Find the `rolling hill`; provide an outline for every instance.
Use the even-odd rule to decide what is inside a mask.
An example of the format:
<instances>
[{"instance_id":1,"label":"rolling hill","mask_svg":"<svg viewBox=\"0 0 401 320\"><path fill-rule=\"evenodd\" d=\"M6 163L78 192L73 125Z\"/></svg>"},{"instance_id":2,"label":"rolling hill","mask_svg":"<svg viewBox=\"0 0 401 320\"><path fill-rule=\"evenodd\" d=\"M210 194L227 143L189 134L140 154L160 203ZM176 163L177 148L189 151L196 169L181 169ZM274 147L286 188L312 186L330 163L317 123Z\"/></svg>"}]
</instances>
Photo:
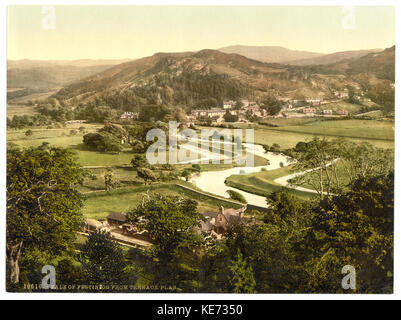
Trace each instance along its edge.
<instances>
[{"instance_id":1,"label":"rolling hill","mask_svg":"<svg viewBox=\"0 0 401 320\"><path fill-rule=\"evenodd\" d=\"M395 45L382 51L370 53L359 58L346 59L332 64L311 66L302 66L301 69L306 70L310 72L330 74L345 74L351 76L370 78L372 81L372 85L378 79L388 80L394 82L395 80Z\"/></svg>"},{"instance_id":2,"label":"rolling hill","mask_svg":"<svg viewBox=\"0 0 401 320\"><path fill-rule=\"evenodd\" d=\"M350 51L338 52L330 54L320 56L306 59L290 61L285 62L292 65L325 65L335 63L343 60L352 59L356 59L362 57L371 53L376 53L382 51L382 49L372 49L370 50L364 50Z\"/></svg>"},{"instance_id":3,"label":"rolling hill","mask_svg":"<svg viewBox=\"0 0 401 320\"><path fill-rule=\"evenodd\" d=\"M48 92L85 78L103 71L115 65L127 61L125 60L93 60L87 59L68 61L64 61L58 60L52 61L30 60L27 59L23 60L11 60L7 61L7 86L9 94L9 98L16 96L20 97L34 93Z\"/></svg>"},{"instance_id":4,"label":"rolling hill","mask_svg":"<svg viewBox=\"0 0 401 320\"><path fill-rule=\"evenodd\" d=\"M252 46L236 45L234 46L229 46L218 49L220 51L226 53L233 53L241 55L256 60L264 62L273 63L287 63L288 61L292 61L306 59L313 59L319 57L324 56L324 54L304 51L291 50L283 47L275 46Z\"/></svg>"},{"instance_id":5,"label":"rolling hill","mask_svg":"<svg viewBox=\"0 0 401 320\"><path fill-rule=\"evenodd\" d=\"M376 53L382 51L383 49L360 50L337 52L330 54L326 54L303 51L291 50L283 47L271 46L245 46L237 45L235 46L230 46L217 49L220 51L226 53L234 53L242 55L248 58L270 63L278 63L301 66L312 65L326 65L336 63L343 60L356 59L372 53Z\"/></svg>"}]
</instances>

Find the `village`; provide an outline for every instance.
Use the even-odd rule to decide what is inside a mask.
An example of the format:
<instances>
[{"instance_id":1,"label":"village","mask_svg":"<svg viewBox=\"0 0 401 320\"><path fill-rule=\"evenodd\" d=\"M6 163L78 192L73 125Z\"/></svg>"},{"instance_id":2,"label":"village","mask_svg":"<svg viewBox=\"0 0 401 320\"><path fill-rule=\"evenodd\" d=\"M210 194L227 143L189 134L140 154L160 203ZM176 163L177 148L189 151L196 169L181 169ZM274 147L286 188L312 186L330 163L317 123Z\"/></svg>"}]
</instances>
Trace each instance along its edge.
<instances>
[{"instance_id":1,"label":"village","mask_svg":"<svg viewBox=\"0 0 401 320\"><path fill-rule=\"evenodd\" d=\"M82 235L88 235L98 231L103 232L110 233L111 237L122 244L145 248L151 246L153 243L148 231L142 227L146 222L146 218L140 217L138 223L133 224L128 222L127 213L111 212L107 217L105 221L100 221L88 218L84 220ZM218 211L207 211L203 212L202 217L199 222L194 231L198 234L206 237L211 236L220 241L229 229L240 224L246 224L248 225L256 223L255 217L245 217L244 214L247 208L246 204L244 207L237 209L229 208L225 209L221 205Z\"/></svg>"},{"instance_id":2,"label":"village","mask_svg":"<svg viewBox=\"0 0 401 320\"><path fill-rule=\"evenodd\" d=\"M349 115L349 111L345 109L334 110L329 107L324 109L325 104L326 105L347 101L350 97L348 89L338 91L332 91L332 98L328 99L319 96L305 98L304 100L294 99L288 96L278 96L274 98L278 107L278 111L274 113L268 111L269 108L258 102L241 99L237 101L231 100L227 100L223 102L221 107L215 107L200 109L193 109L187 117L189 122L202 121L209 119L218 124L225 122L233 122L248 123L253 122L257 119L274 118L278 118L282 117L287 118L314 117L345 117ZM364 96L364 92L362 90L357 94L353 95L353 99L358 102L369 102L370 99Z\"/></svg>"}]
</instances>

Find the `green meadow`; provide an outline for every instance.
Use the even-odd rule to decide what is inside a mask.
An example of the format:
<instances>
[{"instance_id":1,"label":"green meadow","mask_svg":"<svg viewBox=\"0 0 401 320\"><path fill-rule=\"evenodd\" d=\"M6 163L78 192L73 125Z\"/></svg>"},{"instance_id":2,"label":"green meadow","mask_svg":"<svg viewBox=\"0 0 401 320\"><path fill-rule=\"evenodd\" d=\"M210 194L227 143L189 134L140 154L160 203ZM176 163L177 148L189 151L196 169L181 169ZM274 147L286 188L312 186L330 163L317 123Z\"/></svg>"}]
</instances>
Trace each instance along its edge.
<instances>
[{"instance_id":1,"label":"green meadow","mask_svg":"<svg viewBox=\"0 0 401 320\"><path fill-rule=\"evenodd\" d=\"M100 220L104 220L112 212L125 212L137 206L142 201L143 197L151 196L157 194L175 196L183 196L198 201L198 210L200 213L206 210L216 211L219 207L219 206L239 208L241 204L236 205L223 199L220 200L185 189L179 186L184 182L179 182L178 184L172 183L164 183L116 189L106 192L96 192L85 194L86 199L83 211L84 217ZM188 184L192 189L194 187Z\"/></svg>"},{"instance_id":2,"label":"green meadow","mask_svg":"<svg viewBox=\"0 0 401 320\"><path fill-rule=\"evenodd\" d=\"M288 175L293 173L292 166L289 166L273 170L263 171L245 175L233 175L226 179L226 184L232 187L248 192L263 196L266 196L273 192L281 190L284 187L274 182L274 180L280 177ZM316 195L312 193L295 190L290 189L290 193L291 192L304 199L309 199L316 196Z\"/></svg>"}]
</instances>

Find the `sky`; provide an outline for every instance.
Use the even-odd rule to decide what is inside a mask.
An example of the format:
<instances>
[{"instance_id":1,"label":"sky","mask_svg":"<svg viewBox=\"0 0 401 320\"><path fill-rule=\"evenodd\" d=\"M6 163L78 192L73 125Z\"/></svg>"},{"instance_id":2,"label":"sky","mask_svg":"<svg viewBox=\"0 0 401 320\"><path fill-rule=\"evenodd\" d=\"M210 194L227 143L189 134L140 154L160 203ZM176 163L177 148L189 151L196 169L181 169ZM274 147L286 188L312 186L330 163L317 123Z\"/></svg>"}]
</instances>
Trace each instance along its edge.
<instances>
[{"instance_id":1,"label":"sky","mask_svg":"<svg viewBox=\"0 0 401 320\"><path fill-rule=\"evenodd\" d=\"M257 7L203 6L77 6L79 5L46 7L41 6L13 5L8 7L8 40L7 55L10 60L28 59L43 60L110 59L134 59L152 55L157 52L170 52L193 51L204 49L215 49L232 45L280 46L291 49L323 53L331 53L341 51L380 48L386 48L395 44L395 9L391 7L354 7L354 9L339 7L303 7L289 6L283 7L273 6Z\"/></svg>"}]
</instances>

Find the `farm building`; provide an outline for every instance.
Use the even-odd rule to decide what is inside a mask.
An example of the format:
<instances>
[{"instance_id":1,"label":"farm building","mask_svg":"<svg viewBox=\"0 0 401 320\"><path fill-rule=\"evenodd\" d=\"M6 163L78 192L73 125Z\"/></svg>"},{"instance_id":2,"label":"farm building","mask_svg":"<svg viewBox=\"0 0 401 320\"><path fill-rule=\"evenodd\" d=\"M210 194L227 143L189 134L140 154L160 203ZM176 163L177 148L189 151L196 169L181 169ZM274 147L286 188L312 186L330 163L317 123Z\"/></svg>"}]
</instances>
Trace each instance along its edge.
<instances>
[{"instance_id":1,"label":"farm building","mask_svg":"<svg viewBox=\"0 0 401 320\"><path fill-rule=\"evenodd\" d=\"M103 224L100 222L96 220L87 218L84 222L84 232L90 233L95 232L102 229L103 228Z\"/></svg>"},{"instance_id":2,"label":"farm building","mask_svg":"<svg viewBox=\"0 0 401 320\"><path fill-rule=\"evenodd\" d=\"M316 113L316 109L314 108L303 108L303 110L302 110L304 114L312 114Z\"/></svg>"},{"instance_id":3,"label":"farm building","mask_svg":"<svg viewBox=\"0 0 401 320\"><path fill-rule=\"evenodd\" d=\"M203 214L204 220L200 221L200 223L197 229L198 232L210 232L213 234L221 235L225 233L229 228L240 223L249 223L251 219L244 218L243 215L245 208L235 209L231 208L225 209L221 206L218 212L205 211Z\"/></svg>"},{"instance_id":4,"label":"farm building","mask_svg":"<svg viewBox=\"0 0 401 320\"><path fill-rule=\"evenodd\" d=\"M118 226L122 225L126 223L127 218L125 214L116 212L111 212L107 218L107 221L110 226Z\"/></svg>"}]
</instances>

